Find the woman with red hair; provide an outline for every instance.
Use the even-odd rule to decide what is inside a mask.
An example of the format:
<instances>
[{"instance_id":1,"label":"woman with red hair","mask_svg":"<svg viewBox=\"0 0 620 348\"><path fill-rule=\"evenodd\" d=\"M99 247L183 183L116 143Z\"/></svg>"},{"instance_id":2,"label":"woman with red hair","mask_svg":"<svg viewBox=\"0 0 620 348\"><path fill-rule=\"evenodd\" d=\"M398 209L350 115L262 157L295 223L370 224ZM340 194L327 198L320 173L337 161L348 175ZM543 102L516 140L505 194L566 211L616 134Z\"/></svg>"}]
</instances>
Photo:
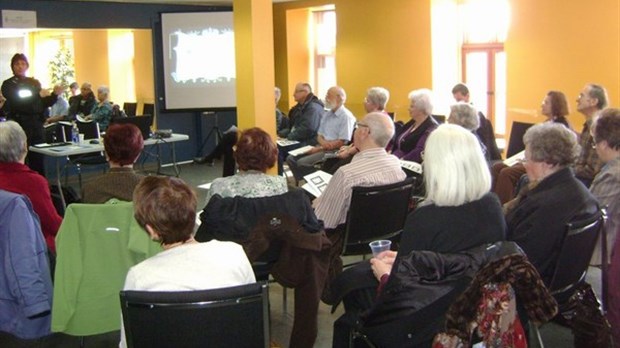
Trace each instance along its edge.
<instances>
[{"instance_id":1,"label":"woman with red hair","mask_svg":"<svg viewBox=\"0 0 620 348\"><path fill-rule=\"evenodd\" d=\"M113 198L125 201L132 201L132 196L134 189L144 176L134 173L133 166L137 160L144 146L144 142L140 129L134 125L130 124L115 124L110 125L104 137L104 146L106 158L111 169L105 174L92 180L84 185L82 195L82 201L85 203L104 203Z\"/></svg>"}]
</instances>

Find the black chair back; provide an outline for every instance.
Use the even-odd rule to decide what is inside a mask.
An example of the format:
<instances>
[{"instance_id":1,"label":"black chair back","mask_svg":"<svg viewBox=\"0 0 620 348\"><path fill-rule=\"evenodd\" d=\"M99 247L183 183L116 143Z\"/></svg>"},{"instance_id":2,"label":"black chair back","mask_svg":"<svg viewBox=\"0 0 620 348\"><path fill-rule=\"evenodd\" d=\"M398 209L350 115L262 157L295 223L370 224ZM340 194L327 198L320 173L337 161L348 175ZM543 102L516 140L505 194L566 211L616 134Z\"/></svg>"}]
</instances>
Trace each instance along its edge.
<instances>
[{"instance_id":1,"label":"black chair back","mask_svg":"<svg viewBox=\"0 0 620 348\"><path fill-rule=\"evenodd\" d=\"M145 115L155 115L154 111L154 104L150 103L144 103L143 107L143 111L142 114Z\"/></svg>"},{"instance_id":2,"label":"black chair back","mask_svg":"<svg viewBox=\"0 0 620 348\"><path fill-rule=\"evenodd\" d=\"M137 348L150 347L269 347L270 338L269 332L268 288L266 283L254 283L238 286L218 289L174 292L120 291L120 299L127 346Z\"/></svg>"},{"instance_id":3,"label":"black chair back","mask_svg":"<svg viewBox=\"0 0 620 348\"><path fill-rule=\"evenodd\" d=\"M598 211L597 213L585 219L572 222L567 225L567 231L562 244L552 279L549 285L550 290L554 296L568 291L583 280L588 269L591 258L599 235L603 231L605 216L602 211Z\"/></svg>"},{"instance_id":4,"label":"black chair back","mask_svg":"<svg viewBox=\"0 0 620 348\"><path fill-rule=\"evenodd\" d=\"M408 178L401 182L386 185L370 187L356 187L352 188L351 202L346 221L344 245L341 255L362 255L371 253L368 243L375 240L388 239L394 242L399 241L409 209L414 186L414 178Z\"/></svg>"},{"instance_id":5,"label":"black chair back","mask_svg":"<svg viewBox=\"0 0 620 348\"><path fill-rule=\"evenodd\" d=\"M83 122L77 121L76 123L79 130L79 133L84 134L84 138L85 140L92 139L99 139L100 135L99 123L93 121L91 122Z\"/></svg>"},{"instance_id":6,"label":"black chair back","mask_svg":"<svg viewBox=\"0 0 620 348\"><path fill-rule=\"evenodd\" d=\"M137 103L133 102L125 102L123 105L123 110L127 116L136 116L137 108Z\"/></svg>"},{"instance_id":7,"label":"black chair back","mask_svg":"<svg viewBox=\"0 0 620 348\"><path fill-rule=\"evenodd\" d=\"M113 120L111 123L118 124L125 123L125 124L129 123L134 125L138 127L142 134L144 140L150 139L151 135L151 127L153 123L153 118L152 114L145 115L141 115L132 117L121 118Z\"/></svg>"},{"instance_id":8,"label":"black chair back","mask_svg":"<svg viewBox=\"0 0 620 348\"><path fill-rule=\"evenodd\" d=\"M524 150L525 146L523 141L523 137L525 133L530 127L535 125L530 123L516 122L515 120L512 124L510 139L507 147L506 158L508 158Z\"/></svg>"}]
</instances>

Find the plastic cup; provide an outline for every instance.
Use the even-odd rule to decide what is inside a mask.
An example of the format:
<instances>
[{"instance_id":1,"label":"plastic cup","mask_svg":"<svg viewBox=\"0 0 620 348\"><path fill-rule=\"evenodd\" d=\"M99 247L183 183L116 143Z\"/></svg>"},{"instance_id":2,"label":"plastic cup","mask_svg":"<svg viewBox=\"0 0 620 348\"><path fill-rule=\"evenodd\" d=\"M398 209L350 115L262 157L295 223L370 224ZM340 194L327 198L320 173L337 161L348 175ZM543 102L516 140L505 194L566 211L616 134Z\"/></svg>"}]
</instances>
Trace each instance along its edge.
<instances>
[{"instance_id":1,"label":"plastic cup","mask_svg":"<svg viewBox=\"0 0 620 348\"><path fill-rule=\"evenodd\" d=\"M373 257L377 257L377 255L384 251L390 250L391 245L391 241L389 240L379 240L371 242L370 241L369 245L372 251Z\"/></svg>"},{"instance_id":2,"label":"plastic cup","mask_svg":"<svg viewBox=\"0 0 620 348\"><path fill-rule=\"evenodd\" d=\"M85 134L80 133L79 136L79 143L80 145L84 144L85 139L83 138L85 138Z\"/></svg>"}]
</instances>

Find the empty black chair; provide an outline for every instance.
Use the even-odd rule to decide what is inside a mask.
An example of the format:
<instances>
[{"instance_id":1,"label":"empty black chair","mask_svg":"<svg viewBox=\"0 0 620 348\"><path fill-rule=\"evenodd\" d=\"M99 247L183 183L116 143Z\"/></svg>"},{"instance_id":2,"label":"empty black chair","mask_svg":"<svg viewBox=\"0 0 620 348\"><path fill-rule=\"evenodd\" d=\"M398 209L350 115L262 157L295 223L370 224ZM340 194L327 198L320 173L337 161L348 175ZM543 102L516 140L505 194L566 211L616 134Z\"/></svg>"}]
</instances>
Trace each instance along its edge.
<instances>
[{"instance_id":1,"label":"empty black chair","mask_svg":"<svg viewBox=\"0 0 620 348\"><path fill-rule=\"evenodd\" d=\"M264 283L255 283L233 287L206 290L171 292L131 291L120 291L120 297L124 328L127 346L136 348L147 347L197 347L269 347L270 338L269 331L268 286Z\"/></svg>"},{"instance_id":2,"label":"empty black chair","mask_svg":"<svg viewBox=\"0 0 620 348\"><path fill-rule=\"evenodd\" d=\"M565 235L552 278L548 287L551 293L558 302L560 315L569 308L565 308L568 299L584 281L589 265L599 234L604 234L604 229L605 215L603 211L599 211L594 214L584 219L568 223ZM544 347L543 341L538 329L535 325L533 328L538 340L540 347ZM602 235L600 239L604 240L606 236Z\"/></svg>"},{"instance_id":3,"label":"empty black chair","mask_svg":"<svg viewBox=\"0 0 620 348\"><path fill-rule=\"evenodd\" d=\"M516 154L524 150L525 146L523 142L523 137L525 133L530 127L535 124L519 122L516 121L512 123L511 133L507 148L506 157L507 158L511 157Z\"/></svg>"},{"instance_id":4,"label":"empty black chair","mask_svg":"<svg viewBox=\"0 0 620 348\"><path fill-rule=\"evenodd\" d=\"M137 108L137 103L133 102L129 103L130 102L125 102L123 105L123 110L127 116L136 116Z\"/></svg>"},{"instance_id":5,"label":"empty black chair","mask_svg":"<svg viewBox=\"0 0 620 348\"><path fill-rule=\"evenodd\" d=\"M403 181L391 184L371 187L352 187L351 202L346 221L342 255L363 255L371 253L368 243L375 240L388 239L394 242L399 241L409 209L414 186L414 178L408 178Z\"/></svg>"},{"instance_id":6,"label":"empty black chair","mask_svg":"<svg viewBox=\"0 0 620 348\"><path fill-rule=\"evenodd\" d=\"M143 107L143 111L142 114L145 115L149 115L154 116L154 104L150 103L144 103Z\"/></svg>"}]
</instances>

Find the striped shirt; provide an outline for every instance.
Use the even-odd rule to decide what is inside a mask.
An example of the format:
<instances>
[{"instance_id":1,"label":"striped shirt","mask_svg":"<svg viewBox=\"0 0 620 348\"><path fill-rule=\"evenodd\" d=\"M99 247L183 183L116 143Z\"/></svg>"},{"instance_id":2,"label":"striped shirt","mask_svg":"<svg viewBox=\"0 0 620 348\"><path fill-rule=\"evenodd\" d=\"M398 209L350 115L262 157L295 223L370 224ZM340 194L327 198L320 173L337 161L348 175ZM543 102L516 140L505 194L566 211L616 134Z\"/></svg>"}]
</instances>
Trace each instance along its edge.
<instances>
[{"instance_id":1,"label":"striped shirt","mask_svg":"<svg viewBox=\"0 0 620 348\"><path fill-rule=\"evenodd\" d=\"M325 228L332 229L345 222L350 203L350 199L353 186L378 186L403 181L406 176L401 168L399 160L394 156L389 154L382 148L375 148L362 151L354 156L351 163L338 169L331 179L327 187L323 193L314 203L316 216L321 220L323 220Z\"/></svg>"},{"instance_id":2,"label":"striped shirt","mask_svg":"<svg viewBox=\"0 0 620 348\"><path fill-rule=\"evenodd\" d=\"M594 141L590 131L592 124L592 119L588 119L584 124L583 129L579 137L579 144L581 147L580 153L575 162L574 168L575 176L581 179L584 179L590 182L602 167L602 163L598 156L594 147Z\"/></svg>"}]
</instances>

